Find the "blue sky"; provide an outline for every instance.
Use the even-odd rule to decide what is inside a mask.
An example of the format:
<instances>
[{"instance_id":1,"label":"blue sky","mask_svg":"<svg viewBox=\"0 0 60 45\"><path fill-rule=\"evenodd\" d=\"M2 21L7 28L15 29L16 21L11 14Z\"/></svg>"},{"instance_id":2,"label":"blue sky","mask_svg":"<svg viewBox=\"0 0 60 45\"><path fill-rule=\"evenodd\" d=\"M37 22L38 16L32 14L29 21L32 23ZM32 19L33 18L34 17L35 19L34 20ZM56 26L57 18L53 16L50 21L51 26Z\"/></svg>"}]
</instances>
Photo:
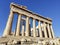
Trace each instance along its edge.
<instances>
[{"instance_id":1,"label":"blue sky","mask_svg":"<svg viewBox=\"0 0 60 45\"><path fill-rule=\"evenodd\" d=\"M47 17L52 18L53 22L51 23L53 23L53 27L54 31L56 37L59 37L60 35L60 20L59 22L60 18L60 0L0 0L0 36L2 36L4 29L6 25L7 20L9 15L10 7L10 3L12 2L16 3L20 5L24 5L27 6L28 9L43 16Z\"/></svg>"}]
</instances>

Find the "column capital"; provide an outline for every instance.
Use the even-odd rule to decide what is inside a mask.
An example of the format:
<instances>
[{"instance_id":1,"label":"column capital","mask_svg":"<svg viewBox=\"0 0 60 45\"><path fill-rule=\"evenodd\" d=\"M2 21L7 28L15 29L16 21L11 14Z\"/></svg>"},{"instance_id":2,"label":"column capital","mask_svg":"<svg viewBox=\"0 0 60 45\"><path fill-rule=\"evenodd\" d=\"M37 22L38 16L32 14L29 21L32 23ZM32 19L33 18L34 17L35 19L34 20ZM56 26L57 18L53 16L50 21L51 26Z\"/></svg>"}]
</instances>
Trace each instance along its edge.
<instances>
[{"instance_id":1,"label":"column capital","mask_svg":"<svg viewBox=\"0 0 60 45\"><path fill-rule=\"evenodd\" d=\"M24 14L18 13L18 15L22 15Z\"/></svg>"},{"instance_id":2,"label":"column capital","mask_svg":"<svg viewBox=\"0 0 60 45\"><path fill-rule=\"evenodd\" d=\"M36 20L34 17L33 20Z\"/></svg>"},{"instance_id":3,"label":"column capital","mask_svg":"<svg viewBox=\"0 0 60 45\"><path fill-rule=\"evenodd\" d=\"M44 21L43 24L44 28L46 25L46 23Z\"/></svg>"}]
</instances>

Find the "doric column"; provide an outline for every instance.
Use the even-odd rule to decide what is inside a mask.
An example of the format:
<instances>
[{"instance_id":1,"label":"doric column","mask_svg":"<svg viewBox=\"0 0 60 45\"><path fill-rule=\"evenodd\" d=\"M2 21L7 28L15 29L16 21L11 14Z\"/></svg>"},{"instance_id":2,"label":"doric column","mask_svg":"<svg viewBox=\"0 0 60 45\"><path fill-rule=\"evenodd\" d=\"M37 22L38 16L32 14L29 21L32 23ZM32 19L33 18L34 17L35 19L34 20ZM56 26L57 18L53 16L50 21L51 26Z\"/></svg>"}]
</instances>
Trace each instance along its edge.
<instances>
[{"instance_id":1,"label":"doric column","mask_svg":"<svg viewBox=\"0 0 60 45\"><path fill-rule=\"evenodd\" d=\"M33 19L33 36L36 37L36 30L35 19Z\"/></svg>"},{"instance_id":2,"label":"doric column","mask_svg":"<svg viewBox=\"0 0 60 45\"><path fill-rule=\"evenodd\" d=\"M26 17L26 36L29 36L29 17Z\"/></svg>"},{"instance_id":3,"label":"doric column","mask_svg":"<svg viewBox=\"0 0 60 45\"><path fill-rule=\"evenodd\" d=\"M44 28L43 26L44 30L45 38L47 38L46 26L45 22L43 22L43 24Z\"/></svg>"},{"instance_id":4,"label":"doric column","mask_svg":"<svg viewBox=\"0 0 60 45\"><path fill-rule=\"evenodd\" d=\"M54 33L52 26L51 24L50 26L53 38L55 38Z\"/></svg>"},{"instance_id":5,"label":"doric column","mask_svg":"<svg viewBox=\"0 0 60 45\"><path fill-rule=\"evenodd\" d=\"M22 25L22 35L23 37L25 33L24 30L24 25Z\"/></svg>"},{"instance_id":6,"label":"doric column","mask_svg":"<svg viewBox=\"0 0 60 45\"><path fill-rule=\"evenodd\" d=\"M10 14L7 22L6 27L4 31L3 36L7 36L7 35L11 34L12 24L14 15L13 17L13 12L14 11L10 10Z\"/></svg>"},{"instance_id":7,"label":"doric column","mask_svg":"<svg viewBox=\"0 0 60 45\"><path fill-rule=\"evenodd\" d=\"M49 24L47 24L48 34L49 32L49 38L52 38L51 35Z\"/></svg>"},{"instance_id":8,"label":"doric column","mask_svg":"<svg viewBox=\"0 0 60 45\"><path fill-rule=\"evenodd\" d=\"M19 36L20 34L20 27L21 19L21 15L19 13L18 18L16 30L16 36Z\"/></svg>"},{"instance_id":9,"label":"doric column","mask_svg":"<svg viewBox=\"0 0 60 45\"><path fill-rule=\"evenodd\" d=\"M39 22L39 33L40 37L42 37L42 33L40 21Z\"/></svg>"}]
</instances>

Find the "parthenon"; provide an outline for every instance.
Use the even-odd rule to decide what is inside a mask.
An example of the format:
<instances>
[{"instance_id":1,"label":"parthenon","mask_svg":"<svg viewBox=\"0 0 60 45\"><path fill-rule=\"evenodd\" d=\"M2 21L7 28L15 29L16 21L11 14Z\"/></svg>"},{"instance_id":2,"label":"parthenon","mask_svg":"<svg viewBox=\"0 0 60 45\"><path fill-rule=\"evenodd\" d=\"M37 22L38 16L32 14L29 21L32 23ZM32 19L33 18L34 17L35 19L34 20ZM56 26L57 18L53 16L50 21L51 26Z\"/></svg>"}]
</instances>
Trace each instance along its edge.
<instances>
[{"instance_id":1,"label":"parthenon","mask_svg":"<svg viewBox=\"0 0 60 45\"><path fill-rule=\"evenodd\" d=\"M49 44L47 43L47 44L45 44L47 40L47 42L51 42L52 44L51 45L57 45L57 43L56 42L58 42L58 39L55 40L56 37L55 38L54 31L53 31L53 27L52 27L52 19L44 17L38 14L34 13L33 12L27 9L27 7L26 6L23 6L21 5L20 7L19 5L13 3L11 3L10 7L11 9L10 9L10 15L9 14L8 20L4 31L3 36L2 36L3 38L1 38L1 40L5 39L4 41L1 41L3 43L4 42L5 43L6 42L7 44L11 44L12 41L12 45L13 43L18 43L19 40L21 45L23 41L31 41L32 42L32 41L38 42L38 45L40 45L40 43L39 42L42 42L43 41L43 43L42 43L43 45L50 45L50 43ZM16 13L18 14L18 19L17 19L16 28L15 28L15 32L12 33L12 24L13 24L14 15ZM37 44L34 43L34 45L37 45ZM37 21L38 23L35 22ZM38 25L36 26L36 25ZM24 40L22 41L22 40ZM4 41L6 41L4 42ZM16 41L14 42L14 41ZM57 41L55 42L55 41ZM32 26L32 27L31 27ZM8 42L8 43L7 42ZM59 43L58 44L59 44ZM29 45L29 44L28 44ZM31 45L32 45L32 44Z\"/></svg>"}]
</instances>

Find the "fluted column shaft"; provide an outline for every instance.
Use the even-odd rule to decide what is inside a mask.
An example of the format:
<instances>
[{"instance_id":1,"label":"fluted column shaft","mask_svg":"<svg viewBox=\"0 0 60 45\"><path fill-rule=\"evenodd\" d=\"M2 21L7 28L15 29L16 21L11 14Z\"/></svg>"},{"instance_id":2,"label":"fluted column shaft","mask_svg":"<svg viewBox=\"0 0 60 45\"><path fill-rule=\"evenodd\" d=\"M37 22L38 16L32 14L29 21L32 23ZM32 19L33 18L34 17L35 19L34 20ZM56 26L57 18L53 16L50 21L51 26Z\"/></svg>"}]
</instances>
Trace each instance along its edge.
<instances>
[{"instance_id":1,"label":"fluted column shaft","mask_svg":"<svg viewBox=\"0 0 60 45\"><path fill-rule=\"evenodd\" d=\"M35 19L33 19L33 36L36 37L36 30Z\"/></svg>"},{"instance_id":2,"label":"fluted column shaft","mask_svg":"<svg viewBox=\"0 0 60 45\"><path fill-rule=\"evenodd\" d=\"M25 33L24 30L24 25L22 25L22 35L23 37Z\"/></svg>"},{"instance_id":3,"label":"fluted column shaft","mask_svg":"<svg viewBox=\"0 0 60 45\"><path fill-rule=\"evenodd\" d=\"M26 17L26 36L29 36L29 17Z\"/></svg>"},{"instance_id":4,"label":"fluted column shaft","mask_svg":"<svg viewBox=\"0 0 60 45\"><path fill-rule=\"evenodd\" d=\"M45 22L43 22L44 30L45 38L47 38L46 26Z\"/></svg>"},{"instance_id":5,"label":"fluted column shaft","mask_svg":"<svg viewBox=\"0 0 60 45\"><path fill-rule=\"evenodd\" d=\"M52 26L51 24L50 26L53 38L55 38L54 33Z\"/></svg>"},{"instance_id":6,"label":"fluted column shaft","mask_svg":"<svg viewBox=\"0 0 60 45\"><path fill-rule=\"evenodd\" d=\"M47 25L49 36L49 38L53 38L51 36L51 33L50 28L48 23Z\"/></svg>"},{"instance_id":7,"label":"fluted column shaft","mask_svg":"<svg viewBox=\"0 0 60 45\"><path fill-rule=\"evenodd\" d=\"M20 34L20 27L21 19L21 15L19 13L18 18L16 30L16 36L19 36Z\"/></svg>"},{"instance_id":8,"label":"fluted column shaft","mask_svg":"<svg viewBox=\"0 0 60 45\"><path fill-rule=\"evenodd\" d=\"M11 34L12 25L14 14L13 16L13 12L14 11L10 10L10 14L7 22L6 27L4 31L3 36L7 36L7 35Z\"/></svg>"},{"instance_id":9,"label":"fluted column shaft","mask_svg":"<svg viewBox=\"0 0 60 45\"><path fill-rule=\"evenodd\" d=\"M39 22L39 33L40 37L42 37L42 33L40 21Z\"/></svg>"}]
</instances>

